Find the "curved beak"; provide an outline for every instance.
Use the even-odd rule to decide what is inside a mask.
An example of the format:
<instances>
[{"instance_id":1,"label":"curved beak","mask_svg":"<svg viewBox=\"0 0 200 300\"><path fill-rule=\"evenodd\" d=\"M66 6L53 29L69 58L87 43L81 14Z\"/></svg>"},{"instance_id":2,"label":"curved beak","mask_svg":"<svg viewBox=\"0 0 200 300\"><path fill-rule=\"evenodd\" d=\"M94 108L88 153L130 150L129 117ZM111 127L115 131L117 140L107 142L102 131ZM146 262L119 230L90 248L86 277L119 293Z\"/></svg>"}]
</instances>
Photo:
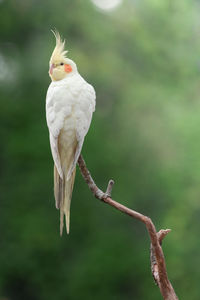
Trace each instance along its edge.
<instances>
[{"instance_id":1,"label":"curved beak","mask_svg":"<svg viewBox=\"0 0 200 300\"><path fill-rule=\"evenodd\" d=\"M50 74L52 75L54 67L55 67L55 64L51 64L49 71Z\"/></svg>"}]
</instances>

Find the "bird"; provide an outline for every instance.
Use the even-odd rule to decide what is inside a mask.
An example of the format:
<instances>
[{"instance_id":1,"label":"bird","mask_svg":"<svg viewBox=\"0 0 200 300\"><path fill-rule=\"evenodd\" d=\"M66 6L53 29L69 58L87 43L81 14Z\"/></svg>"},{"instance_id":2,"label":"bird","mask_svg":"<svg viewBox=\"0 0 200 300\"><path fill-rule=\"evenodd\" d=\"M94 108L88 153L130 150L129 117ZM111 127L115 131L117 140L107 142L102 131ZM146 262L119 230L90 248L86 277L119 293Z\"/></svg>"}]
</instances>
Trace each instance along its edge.
<instances>
[{"instance_id":1,"label":"bird","mask_svg":"<svg viewBox=\"0 0 200 300\"><path fill-rule=\"evenodd\" d=\"M51 81L47 91L46 100L46 117L49 134L50 146L54 164L54 195L56 208L60 210L60 235L62 236L64 224L64 216L65 220L67 234L69 234L70 228L70 206L76 171L76 165L82 149L84 139L89 129L96 103L96 94L93 86L86 81L79 73L76 63L67 57L67 50L65 50L65 40L62 39L58 31L52 31L55 37L56 45L50 58L49 67L49 74Z\"/></svg>"}]
</instances>

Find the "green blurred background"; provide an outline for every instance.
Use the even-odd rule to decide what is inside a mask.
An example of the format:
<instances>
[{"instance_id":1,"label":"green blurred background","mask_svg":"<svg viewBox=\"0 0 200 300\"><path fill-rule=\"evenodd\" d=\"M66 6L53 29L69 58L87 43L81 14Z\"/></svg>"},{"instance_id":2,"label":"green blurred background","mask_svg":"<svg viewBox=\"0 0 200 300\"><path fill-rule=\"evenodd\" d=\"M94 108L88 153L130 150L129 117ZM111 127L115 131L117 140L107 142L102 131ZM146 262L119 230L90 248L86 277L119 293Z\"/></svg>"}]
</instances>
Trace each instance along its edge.
<instances>
[{"instance_id":1,"label":"green blurred background","mask_svg":"<svg viewBox=\"0 0 200 300\"><path fill-rule=\"evenodd\" d=\"M74 300L85 299L98 300L161 299L159 289L155 286L150 272L149 253L149 239L144 225L124 215L94 198L83 180L79 171L77 173L71 208L71 234L59 237L59 212L55 209L53 193L53 163L50 151L45 115L45 97L50 80L48 76L48 62L55 44L54 38L50 30L56 28L67 41L68 56L76 62L83 77L95 87L97 95L97 104L91 127L84 143L83 154L89 168L99 187L105 189L109 179L113 178L116 182L113 192L113 198L122 203L151 217L158 229L171 228L172 232L168 235L163 244L169 276L178 295L183 300L200 300L200 241L199 237L200 219L200 85L200 2L177 0L57 0L0 0L0 7L0 166L0 191L0 300Z\"/></svg>"}]
</instances>

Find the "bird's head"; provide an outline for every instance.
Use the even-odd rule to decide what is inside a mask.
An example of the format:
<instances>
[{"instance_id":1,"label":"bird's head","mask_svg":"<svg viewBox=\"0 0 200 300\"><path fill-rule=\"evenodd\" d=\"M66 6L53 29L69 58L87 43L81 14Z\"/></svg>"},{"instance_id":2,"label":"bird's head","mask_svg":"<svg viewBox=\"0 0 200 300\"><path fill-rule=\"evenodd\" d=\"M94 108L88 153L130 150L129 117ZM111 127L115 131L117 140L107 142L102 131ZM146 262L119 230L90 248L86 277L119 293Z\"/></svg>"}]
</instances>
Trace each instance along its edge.
<instances>
[{"instance_id":1,"label":"bird's head","mask_svg":"<svg viewBox=\"0 0 200 300\"><path fill-rule=\"evenodd\" d=\"M75 63L71 60L66 57L67 52L68 51L64 50L65 43L66 42L61 40L60 34L56 31L52 31L56 39L56 45L50 59L49 68L49 76L51 77L52 81L56 81L61 80L68 76L70 76L76 73L77 73L77 68Z\"/></svg>"}]
</instances>

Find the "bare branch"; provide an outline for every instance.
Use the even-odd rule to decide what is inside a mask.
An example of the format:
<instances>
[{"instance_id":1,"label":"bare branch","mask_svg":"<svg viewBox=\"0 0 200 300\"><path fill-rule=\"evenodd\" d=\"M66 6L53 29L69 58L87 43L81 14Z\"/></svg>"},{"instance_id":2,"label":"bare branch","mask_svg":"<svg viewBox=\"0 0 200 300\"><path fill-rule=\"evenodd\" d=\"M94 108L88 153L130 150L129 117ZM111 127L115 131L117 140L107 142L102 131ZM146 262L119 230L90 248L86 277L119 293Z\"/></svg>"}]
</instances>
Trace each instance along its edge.
<instances>
[{"instance_id":1,"label":"bare branch","mask_svg":"<svg viewBox=\"0 0 200 300\"><path fill-rule=\"evenodd\" d=\"M151 243L150 252L150 256L151 266L152 274L154 278L156 284L159 285L159 279L158 268L156 259L155 254L153 250L152 244ZM160 245L162 244L162 241L167 234L172 230L169 229L165 229L167 230L161 230L157 233L157 237Z\"/></svg>"},{"instance_id":2,"label":"bare branch","mask_svg":"<svg viewBox=\"0 0 200 300\"><path fill-rule=\"evenodd\" d=\"M150 218L140 213L128 208L125 206L115 201L111 198L111 194L114 181L110 180L108 184L107 189L105 193L97 187L89 171L86 166L85 162L81 154L78 160L79 167L83 177L92 192L96 198L106 203L120 211L144 223L148 231L151 242L151 265L152 273L156 283L159 288L164 300L178 300L174 290L168 278L166 267L165 260L161 245L163 239L170 231L170 229L160 230L157 234L154 224Z\"/></svg>"},{"instance_id":3,"label":"bare branch","mask_svg":"<svg viewBox=\"0 0 200 300\"><path fill-rule=\"evenodd\" d=\"M161 229L157 234L157 235L160 245L162 244L162 241L169 232L171 232L171 229L167 229L165 230Z\"/></svg>"},{"instance_id":4,"label":"bare branch","mask_svg":"<svg viewBox=\"0 0 200 300\"><path fill-rule=\"evenodd\" d=\"M114 183L114 181L112 180L110 180L107 187L106 191L106 195L109 197L111 197L112 190Z\"/></svg>"}]
</instances>

